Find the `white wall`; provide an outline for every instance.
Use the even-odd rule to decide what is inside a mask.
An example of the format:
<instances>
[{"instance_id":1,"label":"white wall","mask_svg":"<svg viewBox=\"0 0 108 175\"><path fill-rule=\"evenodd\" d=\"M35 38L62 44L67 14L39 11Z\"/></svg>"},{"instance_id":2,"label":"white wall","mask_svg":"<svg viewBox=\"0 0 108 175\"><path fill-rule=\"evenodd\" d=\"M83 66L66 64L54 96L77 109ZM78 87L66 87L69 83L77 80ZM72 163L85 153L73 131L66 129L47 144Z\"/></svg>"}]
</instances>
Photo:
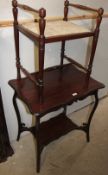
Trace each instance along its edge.
<instances>
[{"instance_id":1,"label":"white wall","mask_svg":"<svg viewBox=\"0 0 108 175\"><path fill-rule=\"evenodd\" d=\"M17 135L17 122L15 112L12 103L13 90L9 87L8 82L8 80L12 79L16 77L15 58L14 43L13 34L13 30L12 26L7 28L1 28L0 31L0 84L2 91L6 118L9 134L11 140L15 140ZM107 77L108 73L108 68L107 70L108 64L107 44L108 42L107 32L108 26L108 19L104 19L102 23L100 36L94 63L93 72L92 76L104 83L105 83L106 87L105 89L100 91L100 95L103 96L107 93L108 89L108 81ZM62 15L63 13L63 0L54 0L56 1L50 0L39 0L33 1L35 0L20 0L18 1L22 3L26 3L34 7L39 8L43 6L47 9L47 12L48 16L58 15ZM24 36L20 35L20 39L21 47L20 45L21 53L21 57L22 61L30 71L33 71L35 67L34 64L34 47L32 42L26 38ZM85 40L76 40L78 41L68 42L66 47L69 52L69 54L72 54L76 58L80 58L79 61L83 63L83 57L85 57L86 49L86 45L87 41ZM55 44L50 44L46 46L45 67L56 64L59 64L60 60L59 58L60 52L60 43L53 43ZM5 19L8 20L12 19L11 6L11 1L9 0L0 0L0 21ZM89 1L83 0L75 0L70 2L80 3L97 7L103 6L107 12L108 4L107 0L102 1L102 0ZM32 122L30 114L26 114L25 108L21 102L19 102L19 105L21 113L22 120L28 125L26 126L30 126ZM91 99L87 100L83 102L78 103L68 108L68 112L72 112L72 111L81 107L90 102ZM23 17L25 18L25 16L29 17L28 15L24 15ZM22 14L21 12L21 17L22 19Z\"/></svg>"}]
</instances>

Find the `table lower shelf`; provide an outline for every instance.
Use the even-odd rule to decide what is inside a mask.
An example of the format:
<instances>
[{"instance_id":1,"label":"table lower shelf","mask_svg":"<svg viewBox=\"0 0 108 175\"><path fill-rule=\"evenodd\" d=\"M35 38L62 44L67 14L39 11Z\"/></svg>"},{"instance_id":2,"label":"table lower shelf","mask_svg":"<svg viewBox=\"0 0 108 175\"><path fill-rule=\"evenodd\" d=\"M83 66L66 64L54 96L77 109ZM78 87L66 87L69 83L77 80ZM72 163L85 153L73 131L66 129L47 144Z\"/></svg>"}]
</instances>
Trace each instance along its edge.
<instances>
[{"instance_id":1,"label":"table lower shelf","mask_svg":"<svg viewBox=\"0 0 108 175\"><path fill-rule=\"evenodd\" d=\"M40 144L42 149L51 142L65 135L73 130L77 129L80 130L87 132L86 131L87 124L80 126L79 126L76 124L71 120L63 113L62 113L58 115L57 116L46 121L41 123L39 126L38 132L40 133L36 133L36 129L35 127L27 128L26 127L22 128L22 131L27 131L25 130L32 132L35 137L37 137L37 134L39 134L39 144Z\"/></svg>"},{"instance_id":2,"label":"table lower shelf","mask_svg":"<svg viewBox=\"0 0 108 175\"><path fill-rule=\"evenodd\" d=\"M78 128L78 126L74 123L66 116L63 113L47 121L42 123L41 125L40 123L40 127L39 136L41 145L45 146L46 145L62 136L73 130Z\"/></svg>"}]
</instances>

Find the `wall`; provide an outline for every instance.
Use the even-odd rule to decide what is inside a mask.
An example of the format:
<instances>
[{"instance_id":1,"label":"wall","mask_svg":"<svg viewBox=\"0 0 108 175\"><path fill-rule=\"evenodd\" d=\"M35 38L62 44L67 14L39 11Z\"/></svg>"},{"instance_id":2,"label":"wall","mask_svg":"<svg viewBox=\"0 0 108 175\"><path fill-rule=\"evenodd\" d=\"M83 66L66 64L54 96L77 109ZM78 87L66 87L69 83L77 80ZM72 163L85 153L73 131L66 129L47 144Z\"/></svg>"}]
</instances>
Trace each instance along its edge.
<instances>
[{"instance_id":1,"label":"wall","mask_svg":"<svg viewBox=\"0 0 108 175\"><path fill-rule=\"evenodd\" d=\"M8 81L16 77L15 58L13 32L13 28L11 27L7 27L9 28L1 28L0 31L0 54L1 52L0 61L0 84L2 91L6 118L9 134L11 140L15 140L17 135L17 122L15 112L13 108L12 101L13 91L8 85ZM108 68L107 70L108 65L107 46L108 40L107 33L108 23L108 19L104 19L102 23L100 36L98 45L96 53L93 71L92 76L104 83L106 84L106 88L105 89L100 91L100 96L105 96L108 90L108 80L106 75L108 75ZM44 7L48 10L47 11L48 16L58 15L62 15L63 11L63 0L54 0L56 1L50 0L35 0L37 1L31 0L19 0L19 2L23 3L27 3L27 4L37 8ZM24 36L20 35L20 41L21 59L23 63L30 70L28 71L32 71L35 69L34 58L34 46L32 42L26 38ZM86 48L87 40L83 39L84 40L79 40L72 42L68 42L66 48L69 53L70 54L74 57L79 59L78 61L82 63L84 61L83 59L86 55ZM53 43L55 44L50 44L46 46L45 65L45 67L56 64L59 64L60 60L59 58L60 52L60 43ZM0 20L8 20L12 19L11 6L11 1L9 0L0 0ZM103 6L101 7L104 7L106 11L108 7L108 3L107 0L102 1L102 0L89 1L83 0L77 0L77 3L80 3L97 7ZM26 126L30 126L32 122L32 117L25 110L25 109L24 105L20 102L18 103L20 108L22 120L28 125ZM87 104L91 101L90 97L88 101L88 99L83 102L76 103L72 106L68 108L68 113L69 113L77 109L82 107ZM22 17L22 12L20 12L20 18L26 18L31 17L26 14L25 13ZM70 2L76 2L76 0ZM83 22L87 24L87 21ZM47 116L48 118L51 114Z\"/></svg>"}]
</instances>

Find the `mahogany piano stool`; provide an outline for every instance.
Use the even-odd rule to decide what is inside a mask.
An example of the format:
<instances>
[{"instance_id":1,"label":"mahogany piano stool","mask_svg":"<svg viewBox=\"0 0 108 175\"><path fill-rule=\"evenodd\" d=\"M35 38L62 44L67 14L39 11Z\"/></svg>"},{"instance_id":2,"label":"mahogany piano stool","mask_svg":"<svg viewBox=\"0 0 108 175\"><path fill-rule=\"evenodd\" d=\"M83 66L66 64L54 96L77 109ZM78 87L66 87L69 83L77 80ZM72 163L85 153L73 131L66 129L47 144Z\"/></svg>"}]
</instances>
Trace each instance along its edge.
<instances>
[{"instance_id":1,"label":"mahogany piano stool","mask_svg":"<svg viewBox=\"0 0 108 175\"><path fill-rule=\"evenodd\" d=\"M80 130L85 132L88 143L90 139L89 133L90 131L90 124L94 113L97 107L98 103L98 90L104 88L104 85L91 77L92 67L97 44L99 34L99 30L102 18L103 12L103 8L96 9L76 4L73 4L66 0L64 4L64 15L63 20L48 20L46 17L46 10L43 8L36 10L28 6L23 4L19 4L16 0L13 0L12 3L13 7L14 25L15 48L16 52L16 57L17 79L10 80L9 85L14 89L13 104L17 115L18 125L18 133L17 140L21 139L20 138L20 134L24 131L31 131L36 138L37 142L37 172L41 171L40 170L40 161L41 153L44 147L52 141L62 136L75 129ZM33 73L29 73L21 64L19 53L19 32L23 33L26 36L31 39L34 43L38 41L39 51L39 71ZM76 61L65 54L65 45L66 41L71 40L83 38L87 38L88 37L92 37L91 54L88 63L86 67L82 65ZM88 121L80 126L74 123L66 116L66 112L67 106L72 104L74 102L84 99L89 96L94 96L95 99L93 108L90 114ZM72 21L68 20L68 12L71 7L91 12L96 13L96 23L95 28L90 30L83 26L72 23ZM61 42L61 48L60 65L49 67L51 68L44 69L45 44L54 42ZM36 125L33 127L27 128L24 123L22 123L17 103L17 98L24 102L27 106L30 112L36 119ZM38 14L38 18L28 23L22 23L18 22L18 8L31 12ZM46 121L40 123L40 119L50 112L58 110L58 109L63 108L63 112L57 116ZM67 64L62 64L65 58L69 63ZM21 76L21 72L23 72L25 76L23 79Z\"/></svg>"}]
</instances>

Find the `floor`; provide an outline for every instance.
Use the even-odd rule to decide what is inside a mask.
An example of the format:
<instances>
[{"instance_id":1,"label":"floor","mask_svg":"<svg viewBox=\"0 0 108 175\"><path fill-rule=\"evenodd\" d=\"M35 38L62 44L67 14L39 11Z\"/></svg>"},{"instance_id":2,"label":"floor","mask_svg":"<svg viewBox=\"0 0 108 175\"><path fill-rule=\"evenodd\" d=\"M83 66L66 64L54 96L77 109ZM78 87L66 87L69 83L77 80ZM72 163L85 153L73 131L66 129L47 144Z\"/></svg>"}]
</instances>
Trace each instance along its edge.
<instances>
[{"instance_id":1,"label":"floor","mask_svg":"<svg viewBox=\"0 0 108 175\"><path fill-rule=\"evenodd\" d=\"M64 136L48 145L44 150L42 154L41 161L41 168L40 175L108 175L108 97L101 100L93 118L91 125L90 131L91 139L90 143L87 143L86 140L85 133L84 133L80 131L75 131L71 132L65 136ZM35 161L35 146L33 138L31 134L27 134L26 136L21 137L20 141L12 144L13 148L14 148L15 154L11 157L4 163L0 164L0 175L35 175L37 174L35 170L36 165ZM86 118L88 114L91 107L92 106L89 106L77 112L75 112L69 116L72 119L78 123L82 123Z\"/></svg>"}]
</instances>

